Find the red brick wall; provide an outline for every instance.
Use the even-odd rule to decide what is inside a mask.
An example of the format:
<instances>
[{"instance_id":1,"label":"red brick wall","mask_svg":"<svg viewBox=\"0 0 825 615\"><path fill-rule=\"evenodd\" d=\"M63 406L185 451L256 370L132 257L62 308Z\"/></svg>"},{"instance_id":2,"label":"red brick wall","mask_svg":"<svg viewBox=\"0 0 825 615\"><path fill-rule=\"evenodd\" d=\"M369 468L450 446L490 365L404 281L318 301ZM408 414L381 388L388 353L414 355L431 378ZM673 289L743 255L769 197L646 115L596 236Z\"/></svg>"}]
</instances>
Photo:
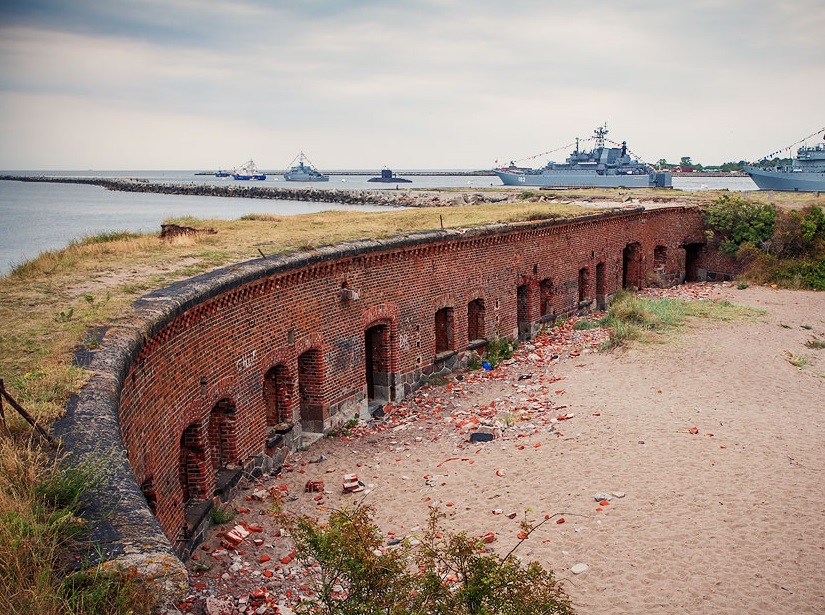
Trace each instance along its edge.
<instances>
[{"instance_id":1,"label":"red brick wall","mask_svg":"<svg viewBox=\"0 0 825 615\"><path fill-rule=\"evenodd\" d=\"M483 299L485 337L518 335L518 314L537 322L544 312L562 315L579 311L579 271L586 267L589 277L586 299L595 299L594 291L610 296L621 286L624 269L623 252L629 244L638 244L631 267L633 282L643 284L654 268L654 247L665 246L667 272L684 272L685 251L680 247L704 235L701 214L694 208L666 208L596 216L579 221L426 233L416 236L323 249L279 269L262 259L199 278L197 294L145 340L125 378L121 394L120 419L122 438L139 485L151 480L156 515L170 540L180 538L184 522L180 443L186 428L197 424L205 459L188 459L187 464L197 464L205 485L190 485L189 491L209 495L218 461L214 460L216 418L209 435L210 413L217 402L226 398L233 405L230 439L221 445L226 454L244 465L263 452L269 423L287 420L314 430L329 429L353 417L366 402L365 330L376 324L386 325L383 338L390 340L390 357L373 351L373 360L391 364L399 395L412 389L419 378L433 370L437 331L435 315L440 308L453 308L452 343L460 354L468 342L468 302ZM540 296L541 280L552 280L552 295ZM246 272L242 281L225 282L230 270ZM278 387L264 382L278 364ZM275 416L275 388L279 406L292 416ZM528 287L519 309L517 287ZM604 279L596 281L597 266Z\"/></svg>"}]
</instances>

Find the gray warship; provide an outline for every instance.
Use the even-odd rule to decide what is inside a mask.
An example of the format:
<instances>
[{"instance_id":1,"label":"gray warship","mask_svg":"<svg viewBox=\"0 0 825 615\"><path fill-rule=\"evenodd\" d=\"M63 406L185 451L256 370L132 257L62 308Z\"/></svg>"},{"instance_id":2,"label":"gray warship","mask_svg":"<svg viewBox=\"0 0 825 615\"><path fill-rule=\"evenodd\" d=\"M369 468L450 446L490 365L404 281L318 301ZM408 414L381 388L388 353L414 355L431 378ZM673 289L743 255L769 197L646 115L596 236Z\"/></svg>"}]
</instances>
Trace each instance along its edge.
<instances>
[{"instance_id":1,"label":"gray warship","mask_svg":"<svg viewBox=\"0 0 825 615\"><path fill-rule=\"evenodd\" d=\"M579 138L576 142L576 148L563 164L550 161L543 167L538 169L519 167L511 162L510 166L495 168L494 172L506 186L533 186L563 188L594 187L615 187L634 188L651 187L672 188L672 176L671 172L657 171L651 166L632 157L629 153L625 141L618 147L605 147L605 142L608 131L606 125L596 129L592 138L595 142L594 148L588 151L580 150Z\"/></svg>"},{"instance_id":2,"label":"gray warship","mask_svg":"<svg viewBox=\"0 0 825 615\"><path fill-rule=\"evenodd\" d=\"M804 145L797 150L797 154L790 165L780 166L772 168L763 168L755 166L746 166L745 171L761 190L812 192L825 191L825 143L812 146ZM812 137L825 133L824 127Z\"/></svg>"},{"instance_id":3,"label":"gray warship","mask_svg":"<svg viewBox=\"0 0 825 615\"><path fill-rule=\"evenodd\" d=\"M283 175L286 181L290 181L323 182L329 181L329 175L323 174L314 167L306 157L302 151L293 161L288 169Z\"/></svg>"}]
</instances>

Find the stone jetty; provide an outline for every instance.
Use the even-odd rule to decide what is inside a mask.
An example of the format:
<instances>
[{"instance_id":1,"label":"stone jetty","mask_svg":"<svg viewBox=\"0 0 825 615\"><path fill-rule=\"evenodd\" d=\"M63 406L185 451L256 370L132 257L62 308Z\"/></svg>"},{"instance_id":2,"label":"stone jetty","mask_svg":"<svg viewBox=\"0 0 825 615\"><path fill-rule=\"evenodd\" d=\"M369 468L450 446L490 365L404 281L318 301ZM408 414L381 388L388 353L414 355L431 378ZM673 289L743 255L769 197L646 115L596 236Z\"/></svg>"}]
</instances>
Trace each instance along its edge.
<instances>
[{"instance_id":1,"label":"stone jetty","mask_svg":"<svg viewBox=\"0 0 825 615\"><path fill-rule=\"evenodd\" d=\"M152 182L144 179L120 178L30 176L0 176L0 180L31 182L67 183L99 186L109 190L127 192L141 192L161 194L245 198L321 202L349 205L369 205L399 207L416 207L462 205L470 203L499 202L509 200L506 194L457 193L452 195L430 191L402 190L351 190L252 186L202 184L198 183L177 184Z\"/></svg>"}]
</instances>

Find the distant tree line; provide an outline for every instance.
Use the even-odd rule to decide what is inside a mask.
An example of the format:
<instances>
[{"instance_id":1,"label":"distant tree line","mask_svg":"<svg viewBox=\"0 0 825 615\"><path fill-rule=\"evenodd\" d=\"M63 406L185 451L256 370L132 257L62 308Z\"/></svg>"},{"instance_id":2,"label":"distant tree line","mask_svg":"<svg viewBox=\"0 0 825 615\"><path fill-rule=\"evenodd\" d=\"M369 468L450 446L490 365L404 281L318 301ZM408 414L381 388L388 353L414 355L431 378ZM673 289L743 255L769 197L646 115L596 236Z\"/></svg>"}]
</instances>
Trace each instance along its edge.
<instances>
[{"instance_id":1,"label":"distant tree line","mask_svg":"<svg viewBox=\"0 0 825 615\"><path fill-rule=\"evenodd\" d=\"M688 169L699 172L704 171L709 172L713 171L726 172L744 171L745 166L755 166L763 168L770 168L781 166L789 165L793 162L791 158L775 158L764 160L754 163L743 160L736 162L731 161L718 165L704 165L697 162L693 162L690 156L683 156L678 163L669 163L664 157L657 162L658 169L671 169L678 167L683 170Z\"/></svg>"}]
</instances>

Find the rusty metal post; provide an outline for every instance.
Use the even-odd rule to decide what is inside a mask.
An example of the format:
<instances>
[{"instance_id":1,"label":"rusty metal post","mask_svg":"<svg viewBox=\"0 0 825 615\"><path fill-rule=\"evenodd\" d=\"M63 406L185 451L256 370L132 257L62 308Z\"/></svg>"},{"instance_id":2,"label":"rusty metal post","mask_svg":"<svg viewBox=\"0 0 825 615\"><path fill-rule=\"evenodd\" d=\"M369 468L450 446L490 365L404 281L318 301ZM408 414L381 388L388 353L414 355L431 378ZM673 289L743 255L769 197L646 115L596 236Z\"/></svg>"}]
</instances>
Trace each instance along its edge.
<instances>
[{"instance_id":1,"label":"rusty metal post","mask_svg":"<svg viewBox=\"0 0 825 615\"><path fill-rule=\"evenodd\" d=\"M7 434L8 430L6 424L4 412L3 407L3 396L4 395L0 394L0 424L2 424L2 431ZM3 382L0 378L0 391L4 390L3 389Z\"/></svg>"},{"instance_id":2,"label":"rusty metal post","mask_svg":"<svg viewBox=\"0 0 825 615\"><path fill-rule=\"evenodd\" d=\"M51 443L53 439L35 420L26 410L11 397L9 393L5 390L3 380L0 378L0 398L4 397L15 410L31 425L39 432L44 439Z\"/></svg>"}]
</instances>

